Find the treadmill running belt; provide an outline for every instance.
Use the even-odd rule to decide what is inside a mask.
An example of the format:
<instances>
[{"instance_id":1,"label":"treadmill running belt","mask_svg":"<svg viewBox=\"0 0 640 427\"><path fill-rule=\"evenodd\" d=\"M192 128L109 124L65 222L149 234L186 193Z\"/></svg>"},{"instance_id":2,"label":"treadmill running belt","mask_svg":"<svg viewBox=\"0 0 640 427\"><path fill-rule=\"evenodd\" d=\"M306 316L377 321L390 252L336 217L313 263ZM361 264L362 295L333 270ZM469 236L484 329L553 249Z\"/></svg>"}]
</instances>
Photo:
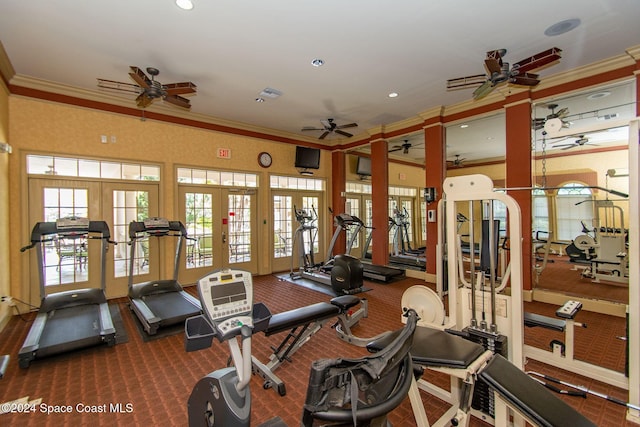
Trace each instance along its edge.
<instances>
[{"instance_id":1,"label":"treadmill running belt","mask_svg":"<svg viewBox=\"0 0 640 427\"><path fill-rule=\"evenodd\" d=\"M171 325L177 323L183 322L186 318L200 314L200 307L196 307L184 298L177 292L169 292L165 293L144 296L143 300L156 317L160 318L163 326Z\"/></svg>"},{"instance_id":2,"label":"treadmill running belt","mask_svg":"<svg viewBox=\"0 0 640 427\"><path fill-rule=\"evenodd\" d=\"M94 345L102 342L102 338L100 334L100 314L99 305L95 304L91 304L59 309L48 313L47 321L44 328L39 342L38 357L42 357Z\"/></svg>"}]
</instances>

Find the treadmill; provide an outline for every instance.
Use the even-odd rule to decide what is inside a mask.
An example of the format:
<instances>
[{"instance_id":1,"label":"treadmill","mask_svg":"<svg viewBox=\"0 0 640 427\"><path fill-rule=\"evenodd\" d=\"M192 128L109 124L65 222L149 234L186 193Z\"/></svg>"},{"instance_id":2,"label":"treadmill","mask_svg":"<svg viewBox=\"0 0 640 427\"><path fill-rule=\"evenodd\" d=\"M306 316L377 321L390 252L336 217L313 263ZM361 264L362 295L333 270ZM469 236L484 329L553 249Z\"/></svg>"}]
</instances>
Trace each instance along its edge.
<instances>
[{"instance_id":1,"label":"treadmill","mask_svg":"<svg viewBox=\"0 0 640 427\"><path fill-rule=\"evenodd\" d=\"M389 217L389 229L392 230L395 226L395 231L393 234L393 240L392 245L393 249L389 256L389 262L393 264L397 264L422 271L426 271L426 258L423 251L417 251L412 249L409 242L406 219L408 214L403 215L396 209L396 219Z\"/></svg>"},{"instance_id":2,"label":"treadmill","mask_svg":"<svg viewBox=\"0 0 640 427\"><path fill-rule=\"evenodd\" d=\"M186 292L178 281L179 263L187 232L183 224L179 221L170 221L165 218L148 218L143 221L132 221L129 226L129 233L131 249L130 257L128 294L130 302L130 308L136 315L148 335L155 335L159 328L184 323L184 319L201 314L201 306L199 300ZM178 237L175 257L173 278L168 279L155 280L133 284L135 253L138 241L146 237L166 237L169 236Z\"/></svg>"},{"instance_id":3,"label":"treadmill","mask_svg":"<svg viewBox=\"0 0 640 427\"><path fill-rule=\"evenodd\" d=\"M105 294L105 280L106 254L109 243L116 243L110 240L110 231L105 221L91 221L85 218L72 217L59 219L55 222L37 222L31 233L31 244L22 248L22 252L36 247L39 276L41 304L37 315L19 352L18 360L20 368L28 368L32 360L96 345L105 344L110 347L115 345L115 331ZM46 294L45 260L46 252L42 250L48 242L56 242L60 239L71 240L75 251L73 268L76 268L76 256L84 258L86 264L88 252L87 242L77 243L85 239L101 239L101 262L100 277L101 287L70 290ZM65 267L59 263L58 270Z\"/></svg>"},{"instance_id":4,"label":"treadmill","mask_svg":"<svg viewBox=\"0 0 640 427\"><path fill-rule=\"evenodd\" d=\"M338 235L341 230L347 231L351 227L355 227L347 243L346 254L350 254L358 234L366 227L362 220L355 216L344 213L334 216L334 222L337 228L332 240L330 247L333 248ZM405 277L405 270L388 266L378 265L367 262L363 262L363 275L365 278L382 282L389 282L393 280L400 279ZM365 248L365 254L370 242L370 236L368 236Z\"/></svg>"}]
</instances>

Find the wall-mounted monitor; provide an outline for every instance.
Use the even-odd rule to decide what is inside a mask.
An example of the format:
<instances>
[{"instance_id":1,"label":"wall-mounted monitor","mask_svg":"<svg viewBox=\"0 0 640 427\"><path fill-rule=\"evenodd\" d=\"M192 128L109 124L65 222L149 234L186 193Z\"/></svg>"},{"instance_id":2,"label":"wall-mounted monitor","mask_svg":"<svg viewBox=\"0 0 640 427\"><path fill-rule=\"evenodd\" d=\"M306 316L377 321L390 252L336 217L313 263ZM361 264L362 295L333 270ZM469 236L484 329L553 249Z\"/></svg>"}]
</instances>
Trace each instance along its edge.
<instances>
[{"instance_id":1,"label":"wall-mounted monitor","mask_svg":"<svg viewBox=\"0 0 640 427\"><path fill-rule=\"evenodd\" d=\"M295 167L305 169L319 169L320 165L320 149L316 148L313 148L297 146L296 148Z\"/></svg>"},{"instance_id":2,"label":"wall-mounted monitor","mask_svg":"<svg viewBox=\"0 0 640 427\"><path fill-rule=\"evenodd\" d=\"M357 161L356 169L356 173L361 176L371 176L372 173L371 168L371 161L370 157L364 157L358 156Z\"/></svg>"}]
</instances>

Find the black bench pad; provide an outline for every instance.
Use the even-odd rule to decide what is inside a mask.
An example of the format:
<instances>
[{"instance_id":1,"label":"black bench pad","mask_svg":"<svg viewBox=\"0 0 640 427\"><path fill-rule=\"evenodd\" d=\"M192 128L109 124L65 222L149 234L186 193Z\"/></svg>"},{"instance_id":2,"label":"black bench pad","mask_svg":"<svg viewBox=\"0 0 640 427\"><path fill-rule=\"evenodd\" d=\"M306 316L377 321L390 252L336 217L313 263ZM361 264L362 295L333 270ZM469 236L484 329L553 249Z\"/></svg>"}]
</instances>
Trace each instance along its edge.
<instances>
[{"instance_id":1,"label":"black bench pad","mask_svg":"<svg viewBox=\"0 0 640 427\"><path fill-rule=\"evenodd\" d=\"M524 322L525 326L530 327L541 327L558 331L563 332L565 331L566 324L566 320L559 319L533 313L525 312L524 315Z\"/></svg>"},{"instance_id":2,"label":"black bench pad","mask_svg":"<svg viewBox=\"0 0 640 427\"><path fill-rule=\"evenodd\" d=\"M423 366L445 367L458 369L467 367L475 360L483 354L485 350L481 345L451 334L441 330L425 327L417 327L414 334L413 343L411 350L412 359L414 363ZM367 344L367 349L371 352L379 351L394 339L397 333L393 332L377 340Z\"/></svg>"},{"instance_id":3,"label":"black bench pad","mask_svg":"<svg viewBox=\"0 0 640 427\"><path fill-rule=\"evenodd\" d=\"M353 295L344 295L340 296L330 299L330 303L340 308L344 313L348 309L357 305L360 303L360 299Z\"/></svg>"},{"instance_id":4,"label":"black bench pad","mask_svg":"<svg viewBox=\"0 0 640 427\"><path fill-rule=\"evenodd\" d=\"M341 309L337 306L328 302L321 302L315 304L272 315L264 332L268 336L274 334L316 321L324 320L341 314Z\"/></svg>"},{"instance_id":5,"label":"black bench pad","mask_svg":"<svg viewBox=\"0 0 640 427\"><path fill-rule=\"evenodd\" d=\"M541 384L531 378L502 356L497 353L481 372L480 377L512 406L537 425L547 427L569 426L574 427L595 427L595 424L555 395Z\"/></svg>"}]
</instances>

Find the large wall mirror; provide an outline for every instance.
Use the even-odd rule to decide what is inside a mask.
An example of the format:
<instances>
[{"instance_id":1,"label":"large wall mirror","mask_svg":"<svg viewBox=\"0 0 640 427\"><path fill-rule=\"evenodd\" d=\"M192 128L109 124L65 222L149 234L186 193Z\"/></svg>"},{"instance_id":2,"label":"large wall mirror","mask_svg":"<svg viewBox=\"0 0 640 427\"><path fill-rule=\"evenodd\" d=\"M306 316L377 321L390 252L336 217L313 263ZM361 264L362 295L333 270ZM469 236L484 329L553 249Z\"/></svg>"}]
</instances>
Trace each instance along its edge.
<instances>
[{"instance_id":1,"label":"large wall mirror","mask_svg":"<svg viewBox=\"0 0 640 427\"><path fill-rule=\"evenodd\" d=\"M568 295L628 304L628 213L629 209L628 148L628 123L635 115L635 88L633 80L597 88L570 96L560 97L535 104L533 108L533 181L538 189L532 192L532 211L534 288Z\"/></svg>"}]
</instances>

